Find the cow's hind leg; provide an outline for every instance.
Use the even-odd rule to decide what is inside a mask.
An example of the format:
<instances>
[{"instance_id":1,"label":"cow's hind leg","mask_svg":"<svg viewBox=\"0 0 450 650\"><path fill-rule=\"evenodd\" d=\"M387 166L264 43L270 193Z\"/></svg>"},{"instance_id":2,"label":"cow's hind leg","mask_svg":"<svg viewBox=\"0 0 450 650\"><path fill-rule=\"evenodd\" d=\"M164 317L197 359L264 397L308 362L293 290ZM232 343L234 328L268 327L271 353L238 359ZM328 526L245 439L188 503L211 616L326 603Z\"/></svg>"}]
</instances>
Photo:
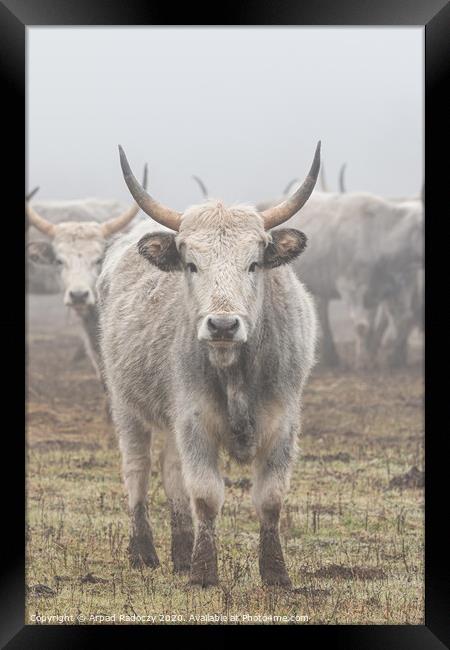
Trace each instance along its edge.
<instances>
[{"instance_id":1,"label":"cow's hind leg","mask_svg":"<svg viewBox=\"0 0 450 650\"><path fill-rule=\"evenodd\" d=\"M293 434L276 440L269 453L257 459L255 466L255 478L253 490L253 499L260 521L259 564L261 579L265 585L277 585L290 588L292 585L286 567L279 534L279 524L283 498L289 484L290 470L292 462L295 456L295 439Z\"/></svg>"},{"instance_id":2,"label":"cow's hind leg","mask_svg":"<svg viewBox=\"0 0 450 650\"><path fill-rule=\"evenodd\" d=\"M163 451L161 455L162 476L164 489L170 503L171 517L171 552L174 570L176 572L189 571L191 564L191 559L194 541L194 534L190 503L182 475L181 462L173 435L168 433Z\"/></svg>"},{"instance_id":3,"label":"cow's hind leg","mask_svg":"<svg viewBox=\"0 0 450 650\"><path fill-rule=\"evenodd\" d=\"M150 450L151 434L138 420L124 411L118 414L115 408L114 419L119 433L119 444L122 454L122 464L124 480L127 493L131 519L131 531L129 547L130 564L134 567L138 567L144 564L150 567L157 567L160 563L154 546L152 532L149 520L148 511L147 495L151 464Z\"/></svg>"}]
</instances>

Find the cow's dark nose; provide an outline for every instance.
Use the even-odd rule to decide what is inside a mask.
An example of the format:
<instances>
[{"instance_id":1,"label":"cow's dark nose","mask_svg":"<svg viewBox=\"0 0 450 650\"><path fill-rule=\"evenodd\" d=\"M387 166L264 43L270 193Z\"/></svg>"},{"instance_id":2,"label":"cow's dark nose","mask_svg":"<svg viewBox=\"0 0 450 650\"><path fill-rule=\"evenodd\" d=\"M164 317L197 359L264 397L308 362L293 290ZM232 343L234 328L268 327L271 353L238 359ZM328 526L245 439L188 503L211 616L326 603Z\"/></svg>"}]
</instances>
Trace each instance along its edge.
<instances>
[{"instance_id":1,"label":"cow's dark nose","mask_svg":"<svg viewBox=\"0 0 450 650\"><path fill-rule=\"evenodd\" d=\"M210 332L217 337L230 337L235 334L239 327L239 320L236 316L220 315L215 316L210 316L207 321L207 325Z\"/></svg>"},{"instance_id":2,"label":"cow's dark nose","mask_svg":"<svg viewBox=\"0 0 450 650\"><path fill-rule=\"evenodd\" d=\"M361 321L356 324L356 330L358 335L362 337L363 336L367 335L369 331L369 324L364 321Z\"/></svg>"},{"instance_id":3,"label":"cow's dark nose","mask_svg":"<svg viewBox=\"0 0 450 650\"><path fill-rule=\"evenodd\" d=\"M88 298L89 294L89 291L70 291L69 294L72 304L82 304L86 302Z\"/></svg>"}]
</instances>

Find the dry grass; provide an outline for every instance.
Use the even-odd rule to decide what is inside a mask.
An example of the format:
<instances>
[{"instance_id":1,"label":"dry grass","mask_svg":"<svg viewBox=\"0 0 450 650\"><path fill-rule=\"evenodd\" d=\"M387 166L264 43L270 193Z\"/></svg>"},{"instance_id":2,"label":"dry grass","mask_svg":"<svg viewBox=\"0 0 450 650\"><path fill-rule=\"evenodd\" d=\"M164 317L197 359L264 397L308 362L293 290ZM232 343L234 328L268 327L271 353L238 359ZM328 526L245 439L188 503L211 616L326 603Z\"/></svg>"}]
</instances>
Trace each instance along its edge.
<instances>
[{"instance_id":1,"label":"dry grass","mask_svg":"<svg viewBox=\"0 0 450 650\"><path fill-rule=\"evenodd\" d=\"M156 461L149 494L154 536L162 567L156 570L131 570L127 560L128 519L120 475L120 460L114 439L104 431L103 404L99 388L87 361L70 368L69 363L77 340L67 336L55 349L53 336L43 336L30 339L27 483L27 623L33 615L82 615L89 624L92 616L130 615L155 616L157 623L198 623L204 615L252 615L307 616L309 623L423 624L424 618L423 568L423 489L420 485L420 471L423 466L423 382L420 367L394 373L363 374L316 371L306 390L301 451L282 518L281 531L288 567L296 588L292 591L261 587L257 564L258 526L249 495L250 474L224 459L223 472L228 477L225 504L218 525L220 587L204 590L187 586L186 576L173 576L170 558L169 518ZM161 441L155 440L155 460Z\"/></svg>"}]
</instances>

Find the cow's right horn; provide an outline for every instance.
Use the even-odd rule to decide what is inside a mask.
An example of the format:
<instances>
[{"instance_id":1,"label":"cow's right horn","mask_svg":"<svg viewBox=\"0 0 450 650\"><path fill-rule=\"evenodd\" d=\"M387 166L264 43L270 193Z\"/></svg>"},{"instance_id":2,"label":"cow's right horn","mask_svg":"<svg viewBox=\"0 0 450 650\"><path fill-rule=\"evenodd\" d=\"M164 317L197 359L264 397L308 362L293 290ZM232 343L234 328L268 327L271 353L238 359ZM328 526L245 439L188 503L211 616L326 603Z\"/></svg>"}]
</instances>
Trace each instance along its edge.
<instances>
[{"instance_id":1,"label":"cow's right horn","mask_svg":"<svg viewBox=\"0 0 450 650\"><path fill-rule=\"evenodd\" d=\"M41 232L52 238L55 233L55 225L40 216L30 205L26 200L25 205L25 211L28 218L29 223L35 227Z\"/></svg>"},{"instance_id":2,"label":"cow's right horn","mask_svg":"<svg viewBox=\"0 0 450 650\"><path fill-rule=\"evenodd\" d=\"M101 229L103 236L108 237L116 233L126 227L139 212L140 206L135 203L131 207L117 217L108 220L102 224ZM147 189L148 169L147 163L145 164L143 178L143 189Z\"/></svg>"},{"instance_id":3,"label":"cow's right horn","mask_svg":"<svg viewBox=\"0 0 450 650\"><path fill-rule=\"evenodd\" d=\"M319 141L317 145L312 165L308 174L302 184L293 195L285 200L280 204L270 208L260 213L264 221L264 228L268 230L283 223L289 219L301 209L310 196L315 186L319 174L320 164L320 154L321 142Z\"/></svg>"},{"instance_id":4,"label":"cow's right horn","mask_svg":"<svg viewBox=\"0 0 450 650\"><path fill-rule=\"evenodd\" d=\"M124 151L119 144L120 162L124 178L129 190L136 202L146 214L162 225L176 231L180 230L181 214L161 204L151 197L139 183L133 174L130 167Z\"/></svg>"}]
</instances>

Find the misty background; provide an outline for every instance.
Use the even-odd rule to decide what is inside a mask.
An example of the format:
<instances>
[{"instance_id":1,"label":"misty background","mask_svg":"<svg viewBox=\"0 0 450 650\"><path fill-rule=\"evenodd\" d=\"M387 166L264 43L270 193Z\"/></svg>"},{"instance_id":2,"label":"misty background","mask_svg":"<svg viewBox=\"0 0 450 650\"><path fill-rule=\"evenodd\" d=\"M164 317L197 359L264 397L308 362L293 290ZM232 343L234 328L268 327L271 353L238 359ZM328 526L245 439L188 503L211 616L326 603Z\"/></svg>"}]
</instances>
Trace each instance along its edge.
<instances>
[{"instance_id":1,"label":"misty background","mask_svg":"<svg viewBox=\"0 0 450 650\"><path fill-rule=\"evenodd\" d=\"M131 201L120 170L117 144L123 145L136 176L141 179L143 162L149 163L149 189L155 197L179 211L201 200L201 194L191 177L194 173L203 179L211 195L229 202L255 202L278 197L292 177L304 177L310 165L317 140L322 139L322 155L329 189L336 190L340 164L347 162L347 190L365 190L385 196L418 196L423 180L423 28L273 28L37 28L27 28L27 64L28 189L40 184L39 200L96 197Z\"/></svg>"}]
</instances>

